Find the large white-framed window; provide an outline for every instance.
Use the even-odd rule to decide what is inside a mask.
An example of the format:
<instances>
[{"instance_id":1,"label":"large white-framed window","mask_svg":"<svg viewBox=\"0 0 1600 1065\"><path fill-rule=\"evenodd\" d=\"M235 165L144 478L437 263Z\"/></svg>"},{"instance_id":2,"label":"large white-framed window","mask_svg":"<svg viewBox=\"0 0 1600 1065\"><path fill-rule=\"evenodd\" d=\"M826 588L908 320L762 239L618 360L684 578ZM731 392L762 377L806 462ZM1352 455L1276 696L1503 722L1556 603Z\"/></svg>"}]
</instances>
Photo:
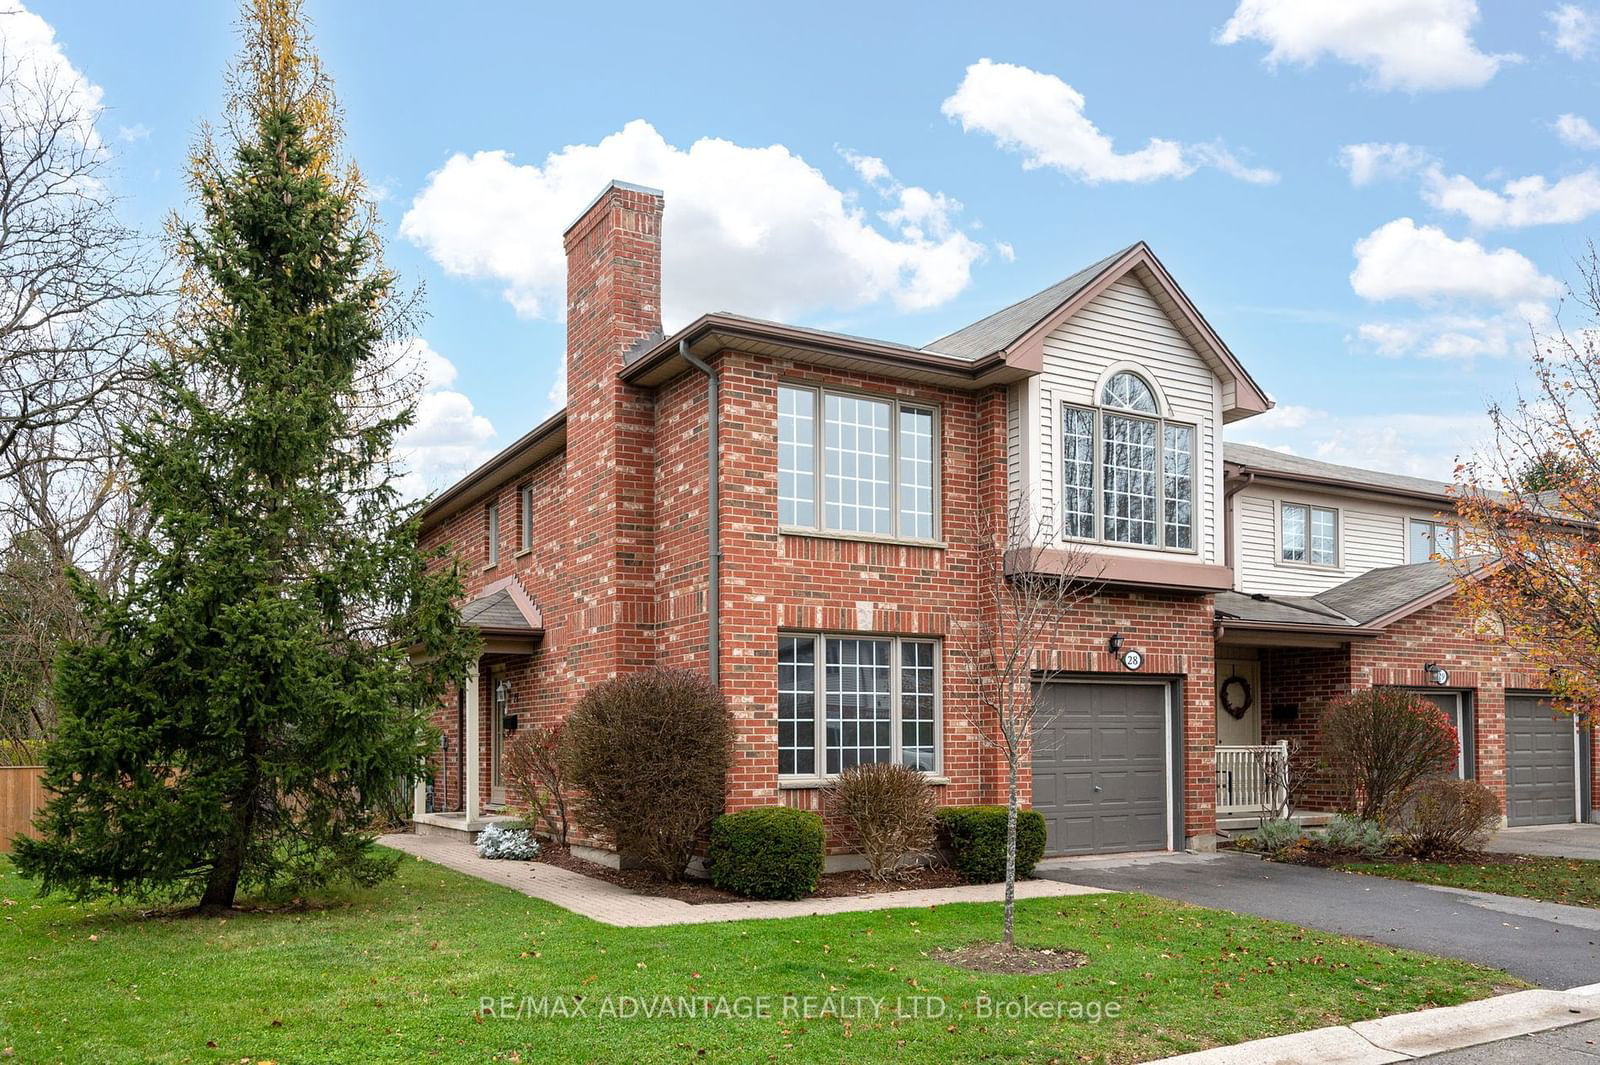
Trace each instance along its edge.
<instances>
[{"instance_id":1,"label":"large white-framed window","mask_svg":"<svg viewBox=\"0 0 1600 1065\"><path fill-rule=\"evenodd\" d=\"M486 563L488 567L498 566L500 553L499 524L499 508L498 501L491 501L485 507L485 518L487 542Z\"/></svg>"},{"instance_id":2,"label":"large white-framed window","mask_svg":"<svg viewBox=\"0 0 1600 1065\"><path fill-rule=\"evenodd\" d=\"M780 528L793 531L814 531L932 542L939 538L939 428L937 407L895 398L784 383L778 390L778 491Z\"/></svg>"},{"instance_id":3,"label":"large white-framed window","mask_svg":"<svg viewBox=\"0 0 1600 1065\"><path fill-rule=\"evenodd\" d=\"M1457 558L1458 546L1457 530L1454 525L1446 522L1413 518L1409 520L1408 545L1408 563L1426 562L1436 555L1445 558Z\"/></svg>"},{"instance_id":4,"label":"large white-framed window","mask_svg":"<svg viewBox=\"0 0 1600 1065\"><path fill-rule=\"evenodd\" d=\"M939 773L942 757L940 739L942 680L940 642L929 638L870 636L783 632L779 634L777 739L780 777L809 778L832 776L856 765L885 762L902 764L932 774Z\"/></svg>"},{"instance_id":5,"label":"large white-framed window","mask_svg":"<svg viewBox=\"0 0 1600 1065\"><path fill-rule=\"evenodd\" d=\"M1195 550L1197 425L1163 417L1152 387L1133 371L1118 371L1103 384L1096 408L1063 402L1060 443L1062 472L1061 535L1070 538L1189 552Z\"/></svg>"},{"instance_id":6,"label":"large white-framed window","mask_svg":"<svg viewBox=\"0 0 1600 1065\"><path fill-rule=\"evenodd\" d=\"M1309 504L1284 501L1280 504L1279 527L1279 557L1282 562L1333 567L1338 565L1339 537L1339 513L1337 509Z\"/></svg>"}]
</instances>

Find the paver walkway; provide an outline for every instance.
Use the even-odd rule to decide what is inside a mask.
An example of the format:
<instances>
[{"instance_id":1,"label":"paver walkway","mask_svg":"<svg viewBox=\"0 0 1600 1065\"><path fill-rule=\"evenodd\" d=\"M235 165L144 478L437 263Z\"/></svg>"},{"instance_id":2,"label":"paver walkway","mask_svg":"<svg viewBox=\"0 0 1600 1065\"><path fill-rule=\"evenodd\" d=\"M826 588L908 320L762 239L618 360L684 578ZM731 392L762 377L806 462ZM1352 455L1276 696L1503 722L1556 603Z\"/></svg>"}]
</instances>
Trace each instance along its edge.
<instances>
[{"instance_id":1,"label":"paver walkway","mask_svg":"<svg viewBox=\"0 0 1600 1065\"><path fill-rule=\"evenodd\" d=\"M792 901L754 901L731 903L692 904L674 899L640 895L619 885L546 864L479 858L471 844L445 837L395 833L378 839L382 844L473 877L513 889L600 922L621 927L648 927L770 918L780 918L900 908L915 908L951 903L1001 901L1002 885L978 885L900 891L860 896ZM1072 896L1101 893L1105 890L1047 879L1018 882L1016 894L1019 899Z\"/></svg>"}]
</instances>

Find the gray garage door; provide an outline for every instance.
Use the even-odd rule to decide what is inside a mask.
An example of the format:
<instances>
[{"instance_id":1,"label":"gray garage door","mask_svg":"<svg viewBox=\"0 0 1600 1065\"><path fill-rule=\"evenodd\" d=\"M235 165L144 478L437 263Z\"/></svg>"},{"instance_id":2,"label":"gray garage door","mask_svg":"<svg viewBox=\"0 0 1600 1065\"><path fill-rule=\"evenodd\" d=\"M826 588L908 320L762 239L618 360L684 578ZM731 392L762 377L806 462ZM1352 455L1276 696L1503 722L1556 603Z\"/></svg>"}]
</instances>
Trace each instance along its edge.
<instances>
[{"instance_id":1,"label":"gray garage door","mask_svg":"<svg viewBox=\"0 0 1600 1065\"><path fill-rule=\"evenodd\" d=\"M1168 844L1165 718L1167 689L1163 684L1059 683L1048 685L1049 719L1041 723L1032 758L1033 806L1044 816L1047 826L1046 854L1062 854L1164 849Z\"/></svg>"},{"instance_id":2,"label":"gray garage door","mask_svg":"<svg viewBox=\"0 0 1600 1065\"><path fill-rule=\"evenodd\" d=\"M1572 822L1575 817L1576 790L1575 755L1572 717L1554 712L1544 700L1531 696L1508 696L1506 702L1507 778L1507 814L1509 825L1521 825Z\"/></svg>"}]
</instances>

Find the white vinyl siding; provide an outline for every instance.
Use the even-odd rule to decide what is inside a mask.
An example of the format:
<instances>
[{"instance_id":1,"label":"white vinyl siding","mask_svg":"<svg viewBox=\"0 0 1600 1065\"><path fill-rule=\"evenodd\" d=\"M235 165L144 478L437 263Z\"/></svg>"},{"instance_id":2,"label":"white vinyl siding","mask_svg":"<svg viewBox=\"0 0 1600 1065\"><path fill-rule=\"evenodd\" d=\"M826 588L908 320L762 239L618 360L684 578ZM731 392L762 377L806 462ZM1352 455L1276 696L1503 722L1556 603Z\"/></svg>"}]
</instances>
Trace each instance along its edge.
<instances>
[{"instance_id":1,"label":"white vinyl siding","mask_svg":"<svg viewBox=\"0 0 1600 1065\"><path fill-rule=\"evenodd\" d=\"M1286 595L1313 595L1371 570L1407 564L1410 519L1436 519L1437 510L1360 497L1353 493L1311 492L1258 483L1242 489L1233 497L1235 587L1242 591ZM1279 512L1285 501L1338 511L1334 566L1318 566L1280 561Z\"/></svg>"},{"instance_id":2,"label":"white vinyl siding","mask_svg":"<svg viewBox=\"0 0 1600 1065\"><path fill-rule=\"evenodd\" d=\"M1140 281L1130 275L1114 283L1044 339L1044 370L1036 382L1037 397L1028 413L1038 420L1037 451L1025 454L1035 504L1065 536L1075 520L1064 496L1069 483L1062 465L1068 407L1093 408L1101 406L1100 386L1114 366L1133 370L1152 383L1166 404L1162 414L1172 424L1189 426L1189 478L1194 510L1188 555L1178 551L1171 557L1220 564L1220 453L1221 385L1214 371L1188 343ZM1128 515L1132 532L1155 531L1148 542L1160 542L1168 514L1159 503L1151 511ZM1097 552L1149 554L1139 539L1121 546L1107 536L1093 546ZM1164 475L1156 473L1156 496L1166 487ZM1136 464L1136 481L1145 476L1144 467ZM1019 401L1034 391L1018 387ZM1114 486L1101 485L1101 497Z\"/></svg>"}]
</instances>

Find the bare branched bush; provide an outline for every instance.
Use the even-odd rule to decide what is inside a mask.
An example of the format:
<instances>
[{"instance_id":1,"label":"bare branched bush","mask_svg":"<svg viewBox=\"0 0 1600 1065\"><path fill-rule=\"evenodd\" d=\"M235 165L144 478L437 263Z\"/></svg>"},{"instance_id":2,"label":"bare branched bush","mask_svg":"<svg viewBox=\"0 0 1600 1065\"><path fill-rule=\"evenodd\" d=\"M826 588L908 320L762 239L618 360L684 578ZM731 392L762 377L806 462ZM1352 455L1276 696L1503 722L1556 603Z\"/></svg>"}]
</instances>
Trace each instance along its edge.
<instances>
[{"instance_id":1,"label":"bare branched bush","mask_svg":"<svg viewBox=\"0 0 1600 1065\"><path fill-rule=\"evenodd\" d=\"M507 781L524 796L534 825L542 821L553 839L566 849L569 841L569 819L566 792L568 783L561 753L563 726L559 724L551 727L529 726L518 731L505 745L502 766Z\"/></svg>"},{"instance_id":2,"label":"bare branched bush","mask_svg":"<svg viewBox=\"0 0 1600 1065\"><path fill-rule=\"evenodd\" d=\"M885 880L899 874L909 863L927 856L935 849L937 798L923 773L905 766L887 763L868 763L845 770L828 787L825 802L830 813L847 823L855 833L862 855L867 859L869 875L876 880Z\"/></svg>"},{"instance_id":3,"label":"bare branched bush","mask_svg":"<svg viewBox=\"0 0 1600 1065\"><path fill-rule=\"evenodd\" d=\"M1433 779L1420 784L1401 805L1397 818L1401 847L1416 858L1448 858L1481 852L1499 825L1502 807L1492 791L1474 780Z\"/></svg>"}]
</instances>

